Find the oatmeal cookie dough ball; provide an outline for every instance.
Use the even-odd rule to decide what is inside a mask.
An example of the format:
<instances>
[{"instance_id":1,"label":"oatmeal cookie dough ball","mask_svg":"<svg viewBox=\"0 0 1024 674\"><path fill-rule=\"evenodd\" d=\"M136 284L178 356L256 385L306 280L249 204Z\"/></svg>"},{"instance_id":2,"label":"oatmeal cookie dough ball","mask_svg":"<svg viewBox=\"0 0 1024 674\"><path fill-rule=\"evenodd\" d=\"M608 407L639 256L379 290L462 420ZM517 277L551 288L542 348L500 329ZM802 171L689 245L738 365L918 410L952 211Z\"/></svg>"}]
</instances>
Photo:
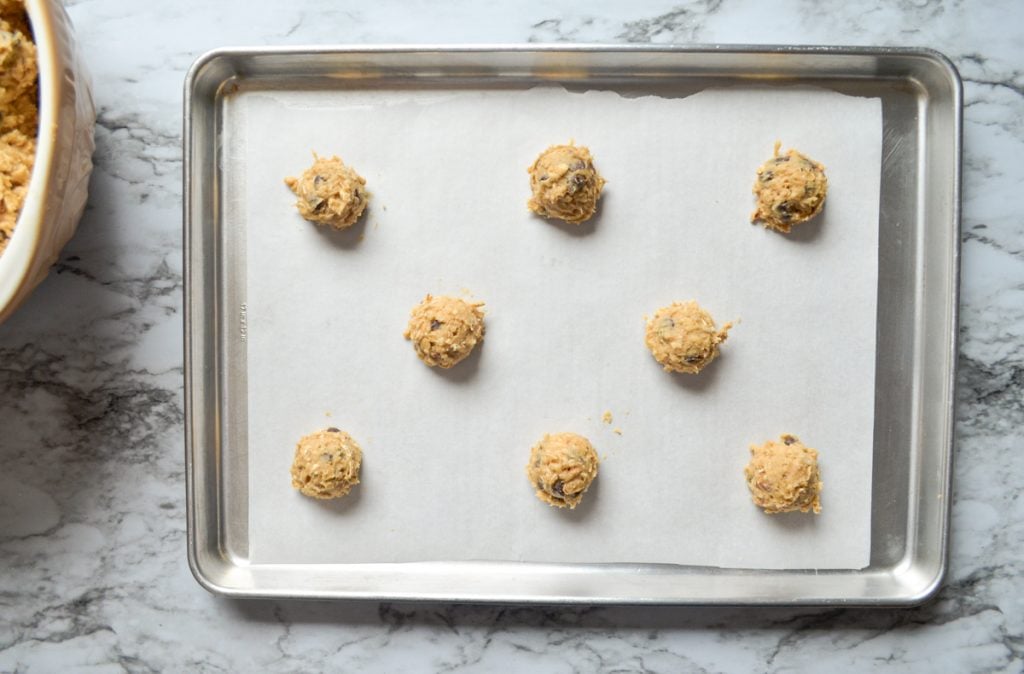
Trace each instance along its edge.
<instances>
[{"instance_id":1,"label":"oatmeal cookie dough ball","mask_svg":"<svg viewBox=\"0 0 1024 674\"><path fill-rule=\"evenodd\" d=\"M476 345L483 339L485 331L482 302L470 303L458 298L446 296L435 297L428 294L424 300L412 310L410 320L403 336L412 342L418 356L423 362L432 367L450 368L469 356Z\"/></svg>"},{"instance_id":2,"label":"oatmeal cookie dough ball","mask_svg":"<svg viewBox=\"0 0 1024 674\"><path fill-rule=\"evenodd\" d=\"M365 188L365 179L335 156L325 158L313 153L315 163L299 176L286 178L285 183L298 197L296 206L302 218L318 224L325 224L339 230L347 228L356 223L367 206L369 195Z\"/></svg>"},{"instance_id":3,"label":"oatmeal cookie dough ball","mask_svg":"<svg viewBox=\"0 0 1024 674\"><path fill-rule=\"evenodd\" d=\"M594 167L592 157L588 148L576 145L571 144L551 146L540 155L528 170L532 194L527 207L539 215L561 219L569 223L578 224L586 221L595 213L600 195L605 182Z\"/></svg>"},{"instance_id":4,"label":"oatmeal cookie dough ball","mask_svg":"<svg viewBox=\"0 0 1024 674\"><path fill-rule=\"evenodd\" d=\"M362 449L348 433L332 427L304 436L297 445L291 470L292 486L308 497L320 499L331 499L345 496L358 482L362 456Z\"/></svg>"},{"instance_id":5,"label":"oatmeal cookie dough ball","mask_svg":"<svg viewBox=\"0 0 1024 674\"><path fill-rule=\"evenodd\" d=\"M662 365L666 371L697 374L719 354L719 345L726 340L728 331L733 325L728 322L719 330L710 314L694 301L684 303L677 302L657 310L647 323L645 341L656 361Z\"/></svg>"},{"instance_id":6,"label":"oatmeal cookie dough ball","mask_svg":"<svg viewBox=\"0 0 1024 674\"><path fill-rule=\"evenodd\" d=\"M819 213L824 206L828 185L823 165L791 148L785 155L778 155L781 143L777 141L774 147L773 158L764 163L757 171L757 178L753 187L757 200L756 209L750 218L752 222L761 221L765 227L786 233L790 232L793 225L807 221Z\"/></svg>"},{"instance_id":7,"label":"oatmeal cookie dough ball","mask_svg":"<svg viewBox=\"0 0 1024 674\"><path fill-rule=\"evenodd\" d=\"M595 449L587 439L574 433L548 434L532 448L526 474L536 490L536 497L553 506L573 509L581 502L583 495L597 476L599 460Z\"/></svg>"},{"instance_id":8,"label":"oatmeal cookie dough ball","mask_svg":"<svg viewBox=\"0 0 1024 674\"><path fill-rule=\"evenodd\" d=\"M754 504L763 509L765 513L772 514L795 511L820 513L820 493L823 487L817 461L818 454L816 450L807 447L791 434L783 434L778 441L769 441L760 446L751 446L751 460L745 468L744 473Z\"/></svg>"}]
</instances>

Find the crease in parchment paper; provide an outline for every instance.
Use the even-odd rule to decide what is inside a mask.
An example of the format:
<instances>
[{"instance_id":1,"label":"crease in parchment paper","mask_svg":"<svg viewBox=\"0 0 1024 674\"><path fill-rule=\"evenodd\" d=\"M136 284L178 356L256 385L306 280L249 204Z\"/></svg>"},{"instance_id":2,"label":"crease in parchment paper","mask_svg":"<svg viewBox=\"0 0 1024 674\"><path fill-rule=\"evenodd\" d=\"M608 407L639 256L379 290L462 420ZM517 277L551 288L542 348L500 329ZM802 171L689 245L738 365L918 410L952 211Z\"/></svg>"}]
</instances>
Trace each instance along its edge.
<instances>
[{"instance_id":1,"label":"crease in parchment paper","mask_svg":"<svg viewBox=\"0 0 1024 674\"><path fill-rule=\"evenodd\" d=\"M224 103L226 221L246 235L249 518L251 562L323 563L490 559L547 562L638 562L757 568L862 568L869 563L881 121L880 101L809 89L715 89L682 98L626 98L605 90L577 94L548 86L524 91L244 91ZM821 453L822 515L765 516L751 504L742 473L748 445L792 432ZM749 223L754 175L777 139L826 165L830 190L824 213L787 237ZM529 214L527 167L543 148L572 139L589 147L607 183L597 217L579 230ZM312 152L339 155L365 177L373 196L360 237L340 242L298 217L283 179L308 167ZM410 310L427 293L464 295L486 302L487 335L470 368L442 374L423 366L402 334ZM720 322L736 322L717 360L697 377L664 373L643 346L644 318L663 304L696 298ZM290 488L288 469L298 437L326 425L344 428L364 447L363 479L351 504L342 508L311 501ZM545 432L572 431L588 436L603 458L596 484L576 512L559 511L536 500L524 474L530 448ZM604 409L630 410L617 436L600 419Z\"/></svg>"}]
</instances>

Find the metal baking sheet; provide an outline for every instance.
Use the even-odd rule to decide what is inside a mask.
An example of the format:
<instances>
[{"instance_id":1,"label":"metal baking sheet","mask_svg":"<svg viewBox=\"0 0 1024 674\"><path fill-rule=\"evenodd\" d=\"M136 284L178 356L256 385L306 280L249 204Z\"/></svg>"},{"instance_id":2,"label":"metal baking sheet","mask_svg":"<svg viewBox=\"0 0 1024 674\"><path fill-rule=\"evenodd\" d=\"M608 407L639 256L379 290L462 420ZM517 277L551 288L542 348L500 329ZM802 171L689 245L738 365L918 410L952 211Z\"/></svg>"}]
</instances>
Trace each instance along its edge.
<instances>
[{"instance_id":1,"label":"metal baking sheet","mask_svg":"<svg viewBox=\"0 0 1024 674\"><path fill-rule=\"evenodd\" d=\"M960 86L955 70L939 54L916 50L820 48L679 48L562 46L546 48L482 47L216 51L198 60L186 81L185 177L187 466L190 564L200 583L214 591L243 596L349 597L529 602L653 603L911 604L925 599L938 587L945 567L958 277ZM529 562L434 562L322 564L254 563L250 556L246 419L246 358L240 334L245 331L244 240L224 219L224 97L241 85L274 88L487 89L496 87L525 89L540 83L561 85L572 90L603 89L628 94L686 95L709 87L810 85L882 100L883 134L879 267L870 565L858 571L784 571L698 567L663 564L545 564Z\"/></svg>"}]
</instances>

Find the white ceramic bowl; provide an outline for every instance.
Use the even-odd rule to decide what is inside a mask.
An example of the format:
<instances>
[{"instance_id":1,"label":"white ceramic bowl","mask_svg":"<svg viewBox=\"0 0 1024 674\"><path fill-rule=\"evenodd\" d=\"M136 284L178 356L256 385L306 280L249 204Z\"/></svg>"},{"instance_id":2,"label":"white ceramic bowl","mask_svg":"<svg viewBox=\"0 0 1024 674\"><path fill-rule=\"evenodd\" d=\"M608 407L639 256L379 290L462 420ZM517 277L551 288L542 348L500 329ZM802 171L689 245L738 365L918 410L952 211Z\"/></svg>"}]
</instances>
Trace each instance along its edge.
<instances>
[{"instance_id":1,"label":"white ceramic bowl","mask_svg":"<svg viewBox=\"0 0 1024 674\"><path fill-rule=\"evenodd\" d=\"M0 256L0 323L9 317L27 298L31 292L45 277L57 258L61 249L73 234L85 206L94 145L95 111L89 78L77 48L71 23L59 0L25 0L26 7L38 52L39 74L39 129L35 161L24 205L7 248Z\"/></svg>"}]
</instances>

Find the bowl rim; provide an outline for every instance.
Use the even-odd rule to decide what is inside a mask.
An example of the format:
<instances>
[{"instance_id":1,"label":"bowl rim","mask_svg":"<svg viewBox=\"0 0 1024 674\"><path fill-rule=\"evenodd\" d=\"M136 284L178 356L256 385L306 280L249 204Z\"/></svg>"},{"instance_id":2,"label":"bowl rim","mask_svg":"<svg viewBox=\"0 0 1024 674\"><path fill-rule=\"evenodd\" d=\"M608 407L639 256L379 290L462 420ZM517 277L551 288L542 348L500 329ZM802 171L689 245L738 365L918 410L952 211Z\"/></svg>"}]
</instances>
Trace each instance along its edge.
<instances>
[{"instance_id":1,"label":"bowl rim","mask_svg":"<svg viewBox=\"0 0 1024 674\"><path fill-rule=\"evenodd\" d=\"M32 281L30 274L40 249L46 212L45 195L53 172L59 98L58 78L56 71L59 61L51 0L25 0L25 9L32 32L32 39L36 46L38 67L38 127L34 163L24 203L8 245L0 257L0 317L11 303L29 289L24 287Z\"/></svg>"}]
</instances>

